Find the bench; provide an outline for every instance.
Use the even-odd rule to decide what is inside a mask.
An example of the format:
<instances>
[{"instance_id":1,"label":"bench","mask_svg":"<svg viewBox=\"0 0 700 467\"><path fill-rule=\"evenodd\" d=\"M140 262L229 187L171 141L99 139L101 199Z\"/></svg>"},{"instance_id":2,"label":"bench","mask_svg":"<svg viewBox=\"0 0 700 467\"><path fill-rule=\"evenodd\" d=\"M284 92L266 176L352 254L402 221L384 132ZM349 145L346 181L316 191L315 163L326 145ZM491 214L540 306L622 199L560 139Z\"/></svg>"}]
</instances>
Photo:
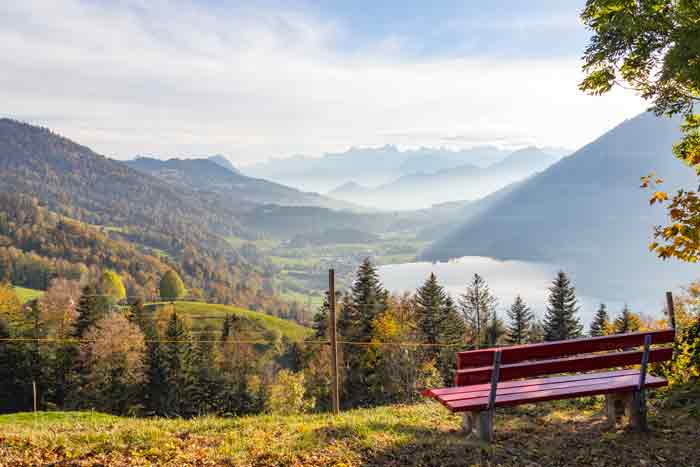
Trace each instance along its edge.
<instances>
[{"instance_id":1,"label":"bench","mask_svg":"<svg viewBox=\"0 0 700 467\"><path fill-rule=\"evenodd\" d=\"M425 390L422 395L434 398L454 413L463 413L463 426L468 435L476 430L483 441L490 442L493 437L493 420L495 408L513 406L544 401L599 395L606 395L606 412L609 422L615 424L622 411L626 412L633 427L642 431L647 430L645 389L667 386L665 378L647 375L647 364L671 360L673 350L668 347L651 349L652 345L672 343L675 338L675 330L664 330L633 333L468 351L457 353L457 371L454 387ZM640 369L623 369L633 365L640 365Z\"/></svg>"}]
</instances>

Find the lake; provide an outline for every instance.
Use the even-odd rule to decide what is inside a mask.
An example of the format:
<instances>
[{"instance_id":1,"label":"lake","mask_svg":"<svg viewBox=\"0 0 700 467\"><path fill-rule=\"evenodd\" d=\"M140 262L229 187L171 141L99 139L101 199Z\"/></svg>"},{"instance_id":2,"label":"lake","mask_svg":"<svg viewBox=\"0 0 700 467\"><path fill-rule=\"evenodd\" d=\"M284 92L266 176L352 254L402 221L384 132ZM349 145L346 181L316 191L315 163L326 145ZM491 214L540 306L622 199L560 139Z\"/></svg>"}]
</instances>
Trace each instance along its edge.
<instances>
[{"instance_id":1,"label":"lake","mask_svg":"<svg viewBox=\"0 0 700 467\"><path fill-rule=\"evenodd\" d=\"M502 261L484 257L465 257L445 262L421 262L387 265L379 267L379 274L386 288L393 292L413 291L421 285L431 272L435 273L439 281L455 299L464 292L475 273L480 274L487 282L492 292L499 299L498 314L505 319L505 312L518 293L540 318L544 315L548 289L561 266L556 265L521 261ZM587 329L594 314L601 302L607 305L611 318L615 317L625 303L599 294L592 295L578 295L581 308L580 316ZM656 317L661 317L664 305L663 294L657 299L630 300L629 304L632 310ZM575 272L571 276L575 287L577 278Z\"/></svg>"}]
</instances>

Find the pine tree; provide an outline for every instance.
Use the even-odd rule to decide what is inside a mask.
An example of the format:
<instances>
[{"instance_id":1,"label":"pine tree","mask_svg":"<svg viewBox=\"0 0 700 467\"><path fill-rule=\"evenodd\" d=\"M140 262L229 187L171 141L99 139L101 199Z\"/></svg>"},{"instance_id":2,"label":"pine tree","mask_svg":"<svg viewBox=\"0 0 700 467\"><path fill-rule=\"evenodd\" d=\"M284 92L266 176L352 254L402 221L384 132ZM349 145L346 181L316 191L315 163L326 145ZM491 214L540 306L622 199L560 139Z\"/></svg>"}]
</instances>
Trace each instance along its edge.
<instances>
[{"instance_id":1,"label":"pine tree","mask_svg":"<svg viewBox=\"0 0 700 467\"><path fill-rule=\"evenodd\" d=\"M472 281L468 284L466 293L461 296L460 301L460 307L468 327L468 331L472 334L472 341L477 348L488 344L490 339L487 332L492 315L494 314L497 303L497 299L491 292L483 277L478 274L474 274Z\"/></svg>"},{"instance_id":2,"label":"pine tree","mask_svg":"<svg viewBox=\"0 0 700 467\"><path fill-rule=\"evenodd\" d=\"M544 341L545 335L545 331L544 326L541 320L535 318L532 323L528 331L527 335L527 339L528 343L539 343Z\"/></svg>"},{"instance_id":3,"label":"pine tree","mask_svg":"<svg viewBox=\"0 0 700 467\"><path fill-rule=\"evenodd\" d=\"M523 300L519 294L513 303L507 313L510 320L510 324L508 328L508 342L511 344L523 344L529 341L529 332L534 318L533 314Z\"/></svg>"},{"instance_id":4,"label":"pine tree","mask_svg":"<svg viewBox=\"0 0 700 467\"><path fill-rule=\"evenodd\" d=\"M314 329L314 335L315 339L328 339L329 319L330 310L329 293L327 290L324 295L324 301L317 311L313 318L312 328Z\"/></svg>"},{"instance_id":5,"label":"pine tree","mask_svg":"<svg viewBox=\"0 0 700 467\"><path fill-rule=\"evenodd\" d=\"M359 342L369 342L372 338L374 320L388 309L388 293L382 286L375 268L367 257L362 263L357 270L350 292L344 300L338 322L338 329L342 337L347 340ZM345 366L344 402L352 406L371 404L381 399L381 383L378 379L375 369L377 365L377 359L382 357L375 349L367 346L353 346L343 347L343 358Z\"/></svg>"},{"instance_id":6,"label":"pine tree","mask_svg":"<svg viewBox=\"0 0 700 467\"><path fill-rule=\"evenodd\" d=\"M581 336L583 328L577 316L579 309L575 292L575 288L572 286L568 277L563 271L560 271L550 287L550 293L544 321L545 340L550 341L565 340Z\"/></svg>"},{"instance_id":7,"label":"pine tree","mask_svg":"<svg viewBox=\"0 0 700 467\"><path fill-rule=\"evenodd\" d=\"M215 330L210 327L206 327L202 338L196 341L193 353L191 368L191 376L192 382L187 395L188 403L191 407L189 415L203 415L220 411L221 407L220 401L224 382L222 373L216 363L218 351L207 336L211 335Z\"/></svg>"},{"instance_id":8,"label":"pine tree","mask_svg":"<svg viewBox=\"0 0 700 467\"><path fill-rule=\"evenodd\" d=\"M609 320L609 317L606 306L605 304L601 303L599 309L598 309L590 326L590 334L592 337L603 336L607 335L611 333L611 324Z\"/></svg>"},{"instance_id":9,"label":"pine tree","mask_svg":"<svg viewBox=\"0 0 700 467\"><path fill-rule=\"evenodd\" d=\"M621 334L635 332L639 331L641 327L641 320L637 314L633 313L630 309L626 303L619 317L615 320L614 325L614 330L616 334Z\"/></svg>"},{"instance_id":10,"label":"pine tree","mask_svg":"<svg viewBox=\"0 0 700 467\"><path fill-rule=\"evenodd\" d=\"M160 282L160 293L161 299L166 301L171 300L175 300L186 295L187 293L184 283L179 275L175 271L171 269L164 274Z\"/></svg>"},{"instance_id":11,"label":"pine tree","mask_svg":"<svg viewBox=\"0 0 700 467\"><path fill-rule=\"evenodd\" d=\"M77 307L77 316L74 329L74 335L78 338L82 337L86 330L92 326L109 312L110 308L110 302L108 298L98 294L97 288L92 285L86 285L83 289Z\"/></svg>"},{"instance_id":12,"label":"pine tree","mask_svg":"<svg viewBox=\"0 0 700 467\"><path fill-rule=\"evenodd\" d=\"M445 352L437 345L460 343L463 339L465 329L464 322L457 311L452 299L438 282L435 274L431 273L422 286L416 291L415 303L416 327L420 341L435 346L424 348L422 354L423 360L434 360L436 366L442 374L445 384L450 384L454 375L454 352Z\"/></svg>"}]
</instances>

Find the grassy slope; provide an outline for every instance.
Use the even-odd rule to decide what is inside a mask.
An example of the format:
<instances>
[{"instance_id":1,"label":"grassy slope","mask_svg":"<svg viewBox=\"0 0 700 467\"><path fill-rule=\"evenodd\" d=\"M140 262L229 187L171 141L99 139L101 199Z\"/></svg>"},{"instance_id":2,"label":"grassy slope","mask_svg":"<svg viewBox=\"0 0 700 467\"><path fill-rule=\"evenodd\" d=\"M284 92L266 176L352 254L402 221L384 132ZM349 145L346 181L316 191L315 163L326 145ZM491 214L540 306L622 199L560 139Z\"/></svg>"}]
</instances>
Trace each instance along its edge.
<instances>
[{"instance_id":1,"label":"grassy slope","mask_svg":"<svg viewBox=\"0 0 700 467\"><path fill-rule=\"evenodd\" d=\"M44 291L14 286L13 289L22 303L25 303L31 300L38 298L44 294Z\"/></svg>"},{"instance_id":2,"label":"grassy slope","mask_svg":"<svg viewBox=\"0 0 700 467\"><path fill-rule=\"evenodd\" d=\"M410 406L395 406L346 412L337 418L326 415L248 417L235 419L205 418L191 420L133 419L86 413L40 413L36 419L30 414L0 416L0 464L18 467L54 462L64 465L98 466L149 465L332 466L386 465L395 466L454 466L477 465L523 466L625 466L629 465L674 466L700 465L697 428L700 417L683 408L663 411L650 410L650 433L644 434L605 428L600 404L580 406L558 403L527 406L513 411L499 410L496 425L496 443L489 448L459 432L460 419L432 402Z\"/></svg>"},{"instance_id":3,"label":"grassy slope","mask_svg":"<svg viewBox=\"0 0 700 467\"><path fill-rule=\"evenodd\" d=\"M218 331L221 327L224 317L228 314L236 315L242 320L246 335L239 337L248 339L266 339L269 331L278 332L283 336L295 341L302 340L310 335L311 330L293 322L267 315L261 312L257 312L233 306L184 301L175 303L176 311L180 314L184 314L191 318L193 329L197 330L201 329L207 325L211 325ZM154 307L159 304L151 304L150 307Z\"/></svg>"}]
</instances>

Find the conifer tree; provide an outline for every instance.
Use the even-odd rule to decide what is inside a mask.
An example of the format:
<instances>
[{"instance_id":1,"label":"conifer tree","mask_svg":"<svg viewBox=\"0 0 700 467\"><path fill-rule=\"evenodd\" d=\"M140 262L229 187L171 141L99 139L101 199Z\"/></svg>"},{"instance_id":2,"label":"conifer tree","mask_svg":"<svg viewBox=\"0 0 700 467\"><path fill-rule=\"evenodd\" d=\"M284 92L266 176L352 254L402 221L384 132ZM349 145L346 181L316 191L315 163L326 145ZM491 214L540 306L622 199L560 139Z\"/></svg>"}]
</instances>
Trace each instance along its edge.
<instances>
[{"instance_id":1,"label":"conifer tree","mask_svg":"<svg viewBox=\"0 0 700 467\"><path fill-rule=\"evenodd\" d=\"M82 337L86 330L92 326L109 312L110 306L109 298L99 294L95 286L91 285L86 285L83 289L77 307L77 316L74 329L74 335L79 338Z\"/></svg>"},{"instance_id":2,"label":"conifer tree","mask_svg":"<svg viewBox=\"0 0 700 467\"><path fill-rule=\"evenodd\" d=\"M165 405L166 413L170 416L185 416L190 414L190 406L186 396L190 388L191 378L192 348L189 331L183 320L178 317L177 313L173 311L168 321L164 336L164 342L162 350L163 363L165 371Z\"/></svg>"},{"instance_id":3,"label":"conifer tree","mask_svg":"<svg viewBox=\"0 0 700 467\"><path fill-rule=\"evenodd\" d=\"M641 320L637 314L632 312L627 304L625 304L621 313L616 319L614 323L614 330L616 334L621 334L635 332L639 331L641 327Z\"/></svg>"},{"instance_id":4,"label":"conifer tree","mask_svg":"<svg viewBox=\"0 0 700 467\"><path fill-rule=\"evenodd\" d=\"M420 341L435 346L424 348L422 354L424 359L435 361L436 366L442 375L446 385L451 383L454 373L454 348L447 352L437 346L441 344L453 344L462 342L465 330L464 322L457 311L452 299L438 282L435 274L431 273L422 286L416 291L415 304L416 325Z\"/></svg>"},{"instance_id":5,"label":"conifer tree","mask_svg":"<svg viewBox=\"0 0 700 467\"><path fill-rule=\"evenodd\" d=\"M510 320L510 324L508 328L508 342L511 344L523 344L528 342L530 329L533 322L534 316L530 309L525 303L520 295L518 295L513 303L507 313Z\"/></svg>"},{"instance_id":6,"label":"conifer tree","mask_svg":"<svg viewBox=\"0 0 700 467\"><path fill-rule=\"evenodd\" d=\"M216 363L218 351L209 339L214 329L206 326L201 338L196 341L193 352L191 372L192 383L187 395L189 408L188 414L201 416L210 413L217 413L221 408L220 399L223 388L223 375Z\"/></svg>"},{"instance_id":7,"label":"conifer tree","mask_svg":"<svg viewBox=\"0 0 700 467\"><path fill-rule=\"evenodd\" d=\"M580 337L582 333L582 326L577 316L579 308L574 288L565 272L559 271L549 290L550 290L544 321L545 341L552 341L563 340Z\"/></svg>"},{"instance_id":8,"label":"conifer tree","mask_svg":"<svg viewBox=\"0 0 700 467\"><path fill-rule=\"evenodd\" d=\"M374 320L388 309L388 293L381 284L376 269L367 257L359 267L349 293L343 304L338 322L338 329L342 337L346 340L361 342L369 342L372 338ZM377 375L375 370L377 366L377 359L382 357L374 349L368 346L343 346L343 359L345 367L344 402L352 406L372 404L375 400L381 400L381 382L377 380Z\"/></svg>"},{"instance_id":9,"label":"conifer tree","mask_svg":"<svg viewBox=\"0 0 700 467\"><path fill-rule=\"evenodd\" d=\"M472 281L468 284L466 293L460 297L460 307L469 332L472 336L472 342L478 348L488 344L490 339L487 331L497 304L497 299L491 292L485 280L478 274L474 274Z\"/></svg>"},{"instance_id":10,"label":"conifer tree","mask_svg":"<svg viewBox=\"0 0 700 467\"><path fill-rule=\"evenodd\" d=\"M605 304L601 303L590 326L590 334L592 337L603 336L607 335L611 333L611 325L608 314L607 309Z\"/></svg>"}]
</instances>

